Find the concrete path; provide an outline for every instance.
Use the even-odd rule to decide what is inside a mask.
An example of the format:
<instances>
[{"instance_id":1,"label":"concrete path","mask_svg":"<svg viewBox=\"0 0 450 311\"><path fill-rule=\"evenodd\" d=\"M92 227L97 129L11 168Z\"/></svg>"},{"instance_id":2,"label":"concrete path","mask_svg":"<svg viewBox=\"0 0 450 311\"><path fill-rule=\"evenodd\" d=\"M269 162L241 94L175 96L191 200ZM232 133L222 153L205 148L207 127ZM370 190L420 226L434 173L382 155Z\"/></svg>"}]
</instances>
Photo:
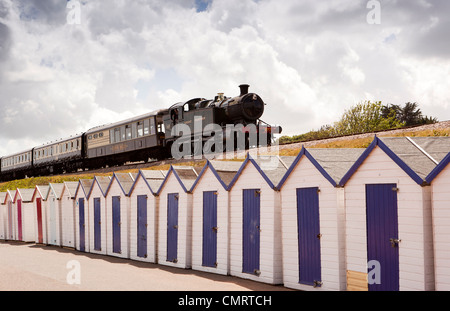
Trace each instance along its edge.
<instances>
[{"instance_id":1,"label":"concrete path","mask_svg":"<svg viewBox=\"0 0 450 311\"><path fill-rule=\"evenodd\" d=\"M124 259L87 253L82 253L72 249L15 242L2 242L0 244L0 291L106 291L245 291L284 291L289 289L279 286L274 286L234 277L217 275L210 273L166 267L158 264L145 263Z\"/></svg>"}]
</instances>

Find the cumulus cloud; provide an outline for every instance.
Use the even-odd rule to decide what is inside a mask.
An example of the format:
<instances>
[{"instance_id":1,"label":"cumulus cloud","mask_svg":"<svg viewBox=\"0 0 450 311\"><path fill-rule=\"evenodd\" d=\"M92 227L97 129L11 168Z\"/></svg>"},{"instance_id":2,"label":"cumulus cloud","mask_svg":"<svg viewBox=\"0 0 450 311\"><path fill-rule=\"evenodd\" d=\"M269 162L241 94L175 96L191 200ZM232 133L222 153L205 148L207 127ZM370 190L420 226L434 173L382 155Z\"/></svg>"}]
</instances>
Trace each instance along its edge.
<instances>
[{"instance_id":1,"label":"cumulus cloud","mask_svg":"<svg viewBox=\"0 0 450 311\"><path fill-rule=\"evenodd\" d=\"M345 109L367 99L399 104L411 101L418 102L424 112L445 120L450 118L449 94L446 88L450 66L450 45L448 37L450 19L447 15L450 3L444 0L381 1L381 24L367 24L367 0L353 1L336 0L321 2L290 0L281 1L269 0L140 0L132 1L116 0L80 1L80 24L67 22L69 10L64 1L54 0L31 1L21 0L0 0L0 139L0 154L4 155L52 140L84 131L94 126L116 121L197 97L213 98L217 92L223 92L228 96L238 95L238 84L246 83L267 102L263 121L282 125L286 134L298 134L336 121Z\"/></svg>"}]
</instances>

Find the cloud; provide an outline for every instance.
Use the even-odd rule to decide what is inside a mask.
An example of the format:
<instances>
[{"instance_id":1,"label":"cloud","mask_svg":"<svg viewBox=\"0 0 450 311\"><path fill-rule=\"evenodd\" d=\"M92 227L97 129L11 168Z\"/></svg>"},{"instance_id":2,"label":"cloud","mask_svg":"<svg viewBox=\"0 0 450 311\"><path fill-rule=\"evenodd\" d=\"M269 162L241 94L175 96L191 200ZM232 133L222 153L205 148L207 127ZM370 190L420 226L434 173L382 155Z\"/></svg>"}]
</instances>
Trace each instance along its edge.
<instances>
[{"instance_id":1,"label":"cloud","mask_svg":"<svg viewBox=\"0 0 450 311\"><path fill-rule=\"evenodd\" d=\"M116 121L197 97L213 98L219 91L235 97L240 83L250 83L250 90L259 94L267 103L263 121L282 125L285 134L299 134L336 121L346 108L367 99L399 104L411 101L419 103L424 113L432 114L442 120L450 118L449 95L446 89L450 61L448 1L441 0L381 1L381 25L369 25L366 20L368 12L365 1L334 0L323 2L285 0L282 5L276 0L192 0L80 1L81 24L67 24L68 9L64 0L25 1L0 0L0 139L0 154L7 154L52 140L84 131L94 126Z\"/></svg>"}]
</instances>

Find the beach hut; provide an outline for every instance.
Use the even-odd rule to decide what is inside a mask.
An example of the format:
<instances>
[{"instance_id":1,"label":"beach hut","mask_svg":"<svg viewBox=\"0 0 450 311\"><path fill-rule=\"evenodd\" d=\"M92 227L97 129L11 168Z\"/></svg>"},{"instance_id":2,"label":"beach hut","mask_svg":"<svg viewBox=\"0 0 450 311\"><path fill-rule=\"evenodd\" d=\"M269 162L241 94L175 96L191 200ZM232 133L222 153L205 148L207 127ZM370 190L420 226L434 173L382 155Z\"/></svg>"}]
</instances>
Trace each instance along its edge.
<instances>
[{"instance_id":1,"label":"beach hut","mask_svg":"<svg viewBox=\"0 0 450 311\"><path fill-rule=\"evenodd\" d=\"M15 204L17 209L16 213L17 217L17 240L25 242L35 242L35 233L34 210L34 205L32 199L34 189L17 189L14 199Z\"/></svg>"},{"instance_id":2,"label":"beach hut","mask_svg":"<svg viewBox=\"0 0 450 311\"><path fill-rule=\"evenodd\" d=\"M158 264L167 265L182 268L191 268L191 257L192 217L192 194L188 191L198 177L199 169L194 167L171 166L160 188L157 193L159 197L159 220L158 243Z\"/></svg>"},{"instance_id":3,"label":"beach hut","mask_svg":"<svg viewBox=\"0 0 450 311\"><path fill-rule=\"evenodd\" d=\"M6 240L6 235L7 229L6 231L7 225L7 209L5 203L6 192L0 192L0 239L2 240Z\"/></svg>"},{"instance_id":4,"label":"beach hut","mask_svg":"<svg viewBox=\"0 0 450 311\"><path fill-rule=\"evenodd\" d=\"M60 183L50 183L49 185L47 197L47 209L46 213L47 219L47 241L48 245L62 246L62 242L61 229L61 208L60 199L64 184Z\"/></svg>"},{"instance_id":5,"label":"beach hut","mask_svg":"<svg viewBox=\"0 0 450 311\"><path fill-rule=\"evenodd\" d=\"M75 194L78 183L77 181L72 182L68 181L63 183L63 187L61 193L60 199L61 215L61 242L62 246L66 247L75 248L76 239L75 234Z\"/></svg>"},{"instance_id":6,"label":"beach hut","mask_svg":"<svg viewBox=\"0 0 450 311\"><path fill-rule=\"evenodd\" d=\"M106 254L107 233L106 230L106 191L111 180L111 176L95 176L91 187L88 194L89 216L89 228L88 230L90 238L89 244L91 253Z\"/></svg>"},{"instance_id":7,"label":"beach hut","mask_svg":"<svg viewBox=\"0 0 450 311\"><path fill-rule=\"evenodd\" d=\"M46 220L47 218L46 214L47 208L47 197L49 190L49 185L36 185L33 194L32 199L34 206L34 212L35 234L35 242L39 244L48 244L47 231L47 224Z\"/></svg>"},{"instance_id":8,"label":"beach hut","mask_svg":"<svg viewBox=\"0 0 450 311\"><path fill-rule=\"evenodd\" d=\"M427 182L431 183L432 191L432 197L431 201L432 209L433 238L435 281L435 290L440 291L450 291L450 285L450 224L450 165L448 165L450 161L450 152L426 178Z\"/></svg>"},{"instance_id":9,"label":"beach hut","mask_svg":"<svg viewBox=\"0 0 450 311\"><path fill-rule=\"evenodd\" d=\"M208 161L200 173L190 191L193 196L192 244L192 269L226 275L229 274L229 201L228 185L234 177L242 164L242 162L230 161Z\"/></svg>"},{"instance_id":10,"label":"beach hut","mask_svg":"<svg viewBox=\"0 0 450 311\"><path fill-rule=\"evenodd\" d=\"M302 149L278 186L281 192L283 268L283 282L285 287L303 290L346 290L345 252L345 212L344 189L337 186L344 175L361 155L365 149Z\"/></svg>"},{"instance_id":11,"label":"beach hut","mask_svg":"<svg viewBox=\"0 0 450 311\"><path fill-rule=\"evenodd\" d=\"M437 158L442 152L442 146L449 146L449 137L438 141L428 138L419 139L404 137L382 138L375 137L371 144L340 181L340 186L345 186L346 226L346 248L347 282L348 289L396 291L397 290L434 290L433 247L431 207L431 188L425 180L426 176L437 166Z\"/></svg>"},{"instance_id":12,"label":"beach hut","mask_svg":"<svg viewBox=\"0 0 450 311\"><path fill-rule=\"evenodd\" d=\"M134 260L157 263L157 233L158 215L159 197L155 195L165 178L167 171L159 170L140 170L135 179L130 191L130 201L131 205L130 212L130 258Z\"/></svg>"},{"instance_id":13,"label":"beach hut","mask_svg":"<svg viewBox=\"0 0 450 311\"><path fill-rule=\"evenodd\" d=\"M17 240L17 216L14 201L16 190L7 190L4 202L6 209L6 239L9 240Z\"/></svg>"},{"instance_id":14,"label":"beach hut","mask_svg":"<svg viewBox=\"0 0 450 311\"><path fill-rule=\"evenodd\" d=\"M93 183L93 179L80 179L77 186L74 197L75 205L75 248L80 251L85 252L89 252L90 247L89 240L89 206L87 196L91 188Z\"/></svg>"},{"instance_id":15,"label":"beach hut","mask_svg":"<svg viewBox=\"0 0 450 311\"><path fill-rule=\"evenodd\" d=\"M130 199L129 194L135 178L137 174L125 173L114 173L106 191L106 223L107 241L106 250L108 255L125 258L129 258L129 230L130 208Z\"/></svg>"},{"instance_id":16,"label":"beach hut","mask_svg":"<svg viewBox=\"0 0 450 311\"><path fill-rule=\"evenodd\" d=\"M284 159L275 156L259 157L254 159L248 154L229 186L230 204L230 271L231 275L271 284L282 284L281 209L280 194L276 187L286 173L289 166L293 161L294 157Z\"/></svg>"}]
</instances>

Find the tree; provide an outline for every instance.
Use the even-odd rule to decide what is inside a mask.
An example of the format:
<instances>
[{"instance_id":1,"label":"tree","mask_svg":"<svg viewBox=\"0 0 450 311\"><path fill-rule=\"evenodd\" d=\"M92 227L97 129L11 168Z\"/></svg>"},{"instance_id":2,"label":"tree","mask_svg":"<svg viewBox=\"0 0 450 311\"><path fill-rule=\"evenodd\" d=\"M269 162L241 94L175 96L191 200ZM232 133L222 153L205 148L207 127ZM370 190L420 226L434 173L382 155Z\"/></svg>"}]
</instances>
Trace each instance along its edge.
<instances>
[{"instance_id":1,"label":"tree","mask_svg":"<svg viewBox=\"0 0 450 311\"><path fill-rule=\"evenodd\" d=\"M409 126L419 124L422 118L422 113L420 109L418 108L418 104L416 103L407 102L401 109L400 107L399 115L398 117L399 121L403 122L405 126Z\"/></svg>"},{"instance_id":2,"label":"tree","mask_svg":"<svg viewBox=\"0 0 450 311\"><path fill-rule=\"evenodd\" d=\"M370 132L401 127L403 124L397 120L396 115L394 110L390 111L383 111L383 106L380 101L378 102L373 102L367 101L363 103L360 103L346 111L338 122L335 123L334 127L336 135L345 135Z\"/></svg>"}]
</instances>

